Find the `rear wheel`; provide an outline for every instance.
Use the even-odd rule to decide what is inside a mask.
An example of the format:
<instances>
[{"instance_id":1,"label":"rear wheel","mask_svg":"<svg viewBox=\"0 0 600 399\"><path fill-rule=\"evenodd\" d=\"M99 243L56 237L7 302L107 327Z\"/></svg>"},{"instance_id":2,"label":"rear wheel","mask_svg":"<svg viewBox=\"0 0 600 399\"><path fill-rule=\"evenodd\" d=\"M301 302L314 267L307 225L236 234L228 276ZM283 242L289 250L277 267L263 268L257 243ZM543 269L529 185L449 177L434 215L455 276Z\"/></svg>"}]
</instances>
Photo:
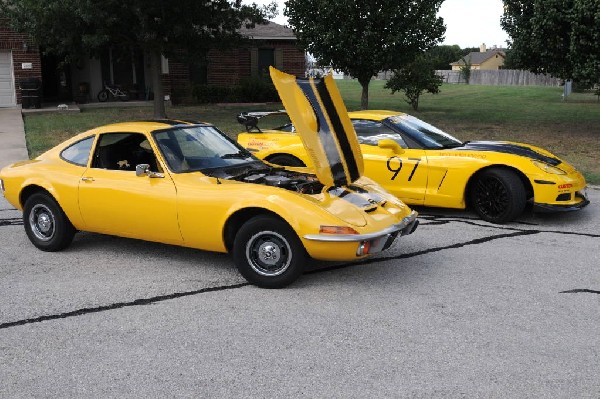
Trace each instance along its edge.
<instances>
[{"instance_id":1,"label":"rear wheel","mask_svg":"<svg viewBox=\"0 0 600 399\"><path fill-rule=\"evenodd\" d=\"M251 283L264 288L282 288L292 283L302 274L307 254L301 242L294 231L283 221L273 216L263 215L252 218L241 227L235 238L233 246L233 256L235 264L242 276Z\"/></svg>"},{"instance_id":2,"label":"rear wheel","mask_svg":"<svg viewBox=\"0 0 600 399\"><path fill-rule=\"evenodd\" d=\"M107 90L105 89L98 93L97 98L99 102L105 102L108 100L109 96L109 94Z\"/></svg>"},{"instance_id":3,"label":"rear wheel","mask_svg":"<svg viewBox=\"0 0 600 399\"><path fill-rule=\"evenodd\" d=\"M484 220L494 223L504 223L513 220L523 212L526 204L526 190L519 176L513 171L502 169L490 169L482 172L476 177L470 190L470 203L476 213Z\"/></svg>"},{"instance_id":4,"label":"rear wheel","mask_svg":"<svg viewBox=\"0 0 600 399\"><path fill-rule=\"evenodd\" d=\"M45 251L58 251L67 247L71 242L76 231L58 204L49 194L40 193L32 195L25 203L23 217L24 225L26 233L31 242L38 248Z\"/></svg>"},{"instance_id":5,"label":"rear wheel","mask_svg":"<svg viewBox=\"0 0 600 399\"><path fill-rule=\"evenodd\" d=\"M266 161L278 165L285 166L298 167L302 167L306 166L302 160L290 155L283 154L279 154L271 157Z\"/></svg>"}]
</instances>

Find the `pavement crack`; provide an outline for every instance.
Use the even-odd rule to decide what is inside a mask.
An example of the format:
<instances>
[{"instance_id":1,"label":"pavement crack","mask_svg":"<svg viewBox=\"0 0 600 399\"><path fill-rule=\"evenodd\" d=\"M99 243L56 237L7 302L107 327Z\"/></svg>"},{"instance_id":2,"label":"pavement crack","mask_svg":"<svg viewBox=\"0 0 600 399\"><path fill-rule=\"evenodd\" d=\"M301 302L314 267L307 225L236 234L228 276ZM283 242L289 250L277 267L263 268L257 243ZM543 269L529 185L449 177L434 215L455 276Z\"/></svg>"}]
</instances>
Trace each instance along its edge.
<instances>
[{"instance_id":1,"label":"pavement crack","mask_svg":"<svg viewBox=\"0 0 600 399\"><path fill-rule=\"evenodd\" d=\"M571 289L573 290L562 291L559 293L585 293L600 294L600 291L596 290L586 289Z\"/></svg>"},{"instance_id":2,"label":"pavement crack","mask_svg":"<svg viewBox=\"0 0 600 399\"><path fill-rule=\"evenodd\" d=\"M45 321L63 319L95 313L130 307L147 305L169 300L190 296L212 292L236 289L250 285L248 283L237 284L205 288L197 290L170 294L138 299L128 302L121 302L90 308L84 308L68 312L58 314L42 316L10 322L0 324L0 330L30 324L39 323Z\"/></svg>"},{"instance_id":3,"label":"pavement crack","mask_svg":"<svg viewBox=\"0 0 600 399\"><path fill-rule=\"evenodd\" d=\"M359 266L388 261L392 260L405 259L445 250L461 248L466 246L483 244L497 239L510 238L522 236L538 234L541 231L535 230L525 230L515 232L484 237L464 242L453 244L447 246L430 248L425 250L402 254L395 256L372 258L366 259L362 261L349 263L340 264L330 267L326 267L311 271L308 274L323 272L344 268L351 266Z\"/></svg>"},{"instance_id":4,"label":"pavement crack","mask_svg":"<svg viewBox=\"0 0 600 399\"><path fill-rule=\"evenodd\" d=\"M0 219L0 227L9 226L23 225L23 221L22 218L8 218L6 219Z\"/></svg>"}]
</instances>

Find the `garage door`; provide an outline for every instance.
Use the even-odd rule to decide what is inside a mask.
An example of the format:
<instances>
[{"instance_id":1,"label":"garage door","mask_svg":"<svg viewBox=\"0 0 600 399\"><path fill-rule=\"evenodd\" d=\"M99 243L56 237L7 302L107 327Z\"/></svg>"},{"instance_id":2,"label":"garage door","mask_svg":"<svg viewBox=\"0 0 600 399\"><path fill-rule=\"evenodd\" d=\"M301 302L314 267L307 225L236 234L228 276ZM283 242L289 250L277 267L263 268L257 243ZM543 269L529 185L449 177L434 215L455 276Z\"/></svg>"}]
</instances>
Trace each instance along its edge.
<instances>
[{"instance_id":1,"label":"garage door","mask_svg":"<svg viewBox=\"0 0 600 399\"><path fill-rule=\"evenodd\" d=\"M0 107L9 107L15 105L15 91L12 60L12 53L9 51L0 51Z\"/></svg>"}]
</instances>

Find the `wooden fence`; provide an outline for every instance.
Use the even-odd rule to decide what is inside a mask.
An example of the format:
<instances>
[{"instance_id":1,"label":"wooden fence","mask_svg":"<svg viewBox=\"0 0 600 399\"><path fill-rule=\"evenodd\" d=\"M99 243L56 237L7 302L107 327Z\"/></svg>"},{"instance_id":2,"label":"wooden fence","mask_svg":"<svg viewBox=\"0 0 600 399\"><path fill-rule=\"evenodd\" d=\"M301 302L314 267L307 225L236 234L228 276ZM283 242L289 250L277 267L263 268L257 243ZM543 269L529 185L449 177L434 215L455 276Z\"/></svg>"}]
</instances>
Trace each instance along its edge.
<instances>
[{"instance_id":1,"label":"wooden fence","mask_svg":"<svg viewBox=\"0 0 600 399\"><path fill-rule=\"evenodd\" d=\"M531 86L562 86L562 80L543 74L535 74L531 72L522 70L502 70L472 70L471 73L469 84L480 85L508 85ZM440 70L435 72L444 78L444 82L449 83L466 83L460 71Z\"/></svg>"}]
</instances>

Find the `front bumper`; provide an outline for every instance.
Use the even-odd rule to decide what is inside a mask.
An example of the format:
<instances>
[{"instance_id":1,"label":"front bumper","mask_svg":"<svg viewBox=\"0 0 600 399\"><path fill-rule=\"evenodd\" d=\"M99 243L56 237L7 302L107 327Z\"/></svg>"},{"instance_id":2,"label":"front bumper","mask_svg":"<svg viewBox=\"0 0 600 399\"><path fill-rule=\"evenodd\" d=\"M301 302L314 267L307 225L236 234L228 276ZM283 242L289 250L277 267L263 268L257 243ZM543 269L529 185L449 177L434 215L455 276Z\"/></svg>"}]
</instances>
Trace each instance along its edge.
<instances>
[{"instance_id":1,"label":"front bumper","mask_svg":"<svg viewBox=\"0 0 600 399\"><path fill-rule=\"evenodd\" d=\"M407 235L413 233L417 228L419 223L417 217L418 213L412 210L411 214L406 217L400 222L380 231L366 234L343 234L339 235L323 234L305 235L304 239L312 241L336 243L358 243L358 247L356 251L356 256L362 256L384 251L389 248L397 237Z\"/></svg>"},{"instance_id":2,"label":"front bumper","mask_svg":"<svg viewBox=\"0 0 600 399\"><path fill-rule=\"evenodd\" d=\"M533 202L533 208L534 212L544 213L565 212L580 210L590 204L590 202L584 189L581 191L577 191L574 195L577 202L571 202L567 204L552 204L537 202Z\"/></svg>"}]
</instances>

